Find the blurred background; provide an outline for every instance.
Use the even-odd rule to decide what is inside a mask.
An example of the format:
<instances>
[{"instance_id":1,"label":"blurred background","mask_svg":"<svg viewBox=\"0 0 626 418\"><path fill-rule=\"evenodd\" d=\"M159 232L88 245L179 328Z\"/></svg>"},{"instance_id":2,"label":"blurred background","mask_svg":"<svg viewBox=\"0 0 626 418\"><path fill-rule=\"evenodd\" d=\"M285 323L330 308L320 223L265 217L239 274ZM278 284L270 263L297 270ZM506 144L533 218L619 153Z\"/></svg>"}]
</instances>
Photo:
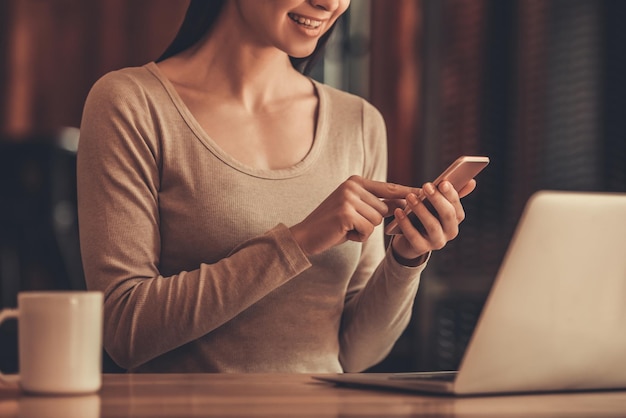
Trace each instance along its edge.
<instances>
[{"instance_id":1,"label":"blurred background","mask_svg":"<svg viewBox=\"0 0 626 418\"><path fill-rule=\"evenodd\" d=\"M442 251L434 254L416 301L413 319L391 353L374 371L445 370L457 367L526 200L534 191L545 189L626 192L626 28L626 0L353 0L348 13L342 18L323 60L316 66L312 77L370 100L384 114L389 134L389 180L415 186L432 179L460 154L488 154L492 162L478 178L479 188L464 201L467 214L460 237ZM157 58L177 32L188 2L183 0L0 0L0 306L15 307L18 290L84 288L76 222L75 155L83 103L92 84L106 72L128 66L138 66ZM0 327L0 369L7 373L16 370L15 324L11 322Z\"/></svg>"}]
</instances>

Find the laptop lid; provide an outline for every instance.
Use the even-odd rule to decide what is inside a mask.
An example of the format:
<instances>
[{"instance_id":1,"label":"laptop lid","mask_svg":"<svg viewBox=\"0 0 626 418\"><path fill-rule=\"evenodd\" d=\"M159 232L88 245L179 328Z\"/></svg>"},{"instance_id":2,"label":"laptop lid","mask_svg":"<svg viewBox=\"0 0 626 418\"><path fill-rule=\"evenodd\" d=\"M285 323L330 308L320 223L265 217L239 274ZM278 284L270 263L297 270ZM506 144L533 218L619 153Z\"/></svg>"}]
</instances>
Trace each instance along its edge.
<instances>
[{"instance_id":1,"label":"laptop lid","mask_svg":"<svg viewBox=\"0 0 626 418\"><path fill-rule=\"evenodd\" d=\"M479 393L551 391L622 388L626 386L626 194L541 191L532 196L527 205L506 254L462 361L453 391L462 394Z\"/></svg>"}]
</instances>

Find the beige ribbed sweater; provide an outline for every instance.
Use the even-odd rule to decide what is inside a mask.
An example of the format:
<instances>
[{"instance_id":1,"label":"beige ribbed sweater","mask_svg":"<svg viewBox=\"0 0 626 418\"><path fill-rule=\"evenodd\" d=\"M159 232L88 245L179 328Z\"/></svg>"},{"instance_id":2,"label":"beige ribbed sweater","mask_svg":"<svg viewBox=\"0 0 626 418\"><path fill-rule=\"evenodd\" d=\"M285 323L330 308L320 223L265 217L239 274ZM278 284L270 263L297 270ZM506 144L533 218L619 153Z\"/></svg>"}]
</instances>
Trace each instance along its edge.
<instances>
[{"instance_id":1,"label":"beige ribbed sweater","mask_svg":"<svg viewBox=\"0 0 626 418\"><path fill-rule=\"evenodd\" d=\"M332 372L363 370L383 359L408 323L422 268L400 266L384 248L382 230L376 232L365 244L347 242L316 256L306 257L287 228L301 221L342 182L354 174L383 181L386 171L386 131L380 114L364 100L314 81L319 98L319 114L313 146L306 158L291 168L267 171L246 167L223 152L199 125L176 92L154 63L136 68L129 68L107 74L94 85L85 104L78 155L78 182L81 249L88 288L105 292L104 347L120 366L139 372Z\"/></svg>"}]
</instances>

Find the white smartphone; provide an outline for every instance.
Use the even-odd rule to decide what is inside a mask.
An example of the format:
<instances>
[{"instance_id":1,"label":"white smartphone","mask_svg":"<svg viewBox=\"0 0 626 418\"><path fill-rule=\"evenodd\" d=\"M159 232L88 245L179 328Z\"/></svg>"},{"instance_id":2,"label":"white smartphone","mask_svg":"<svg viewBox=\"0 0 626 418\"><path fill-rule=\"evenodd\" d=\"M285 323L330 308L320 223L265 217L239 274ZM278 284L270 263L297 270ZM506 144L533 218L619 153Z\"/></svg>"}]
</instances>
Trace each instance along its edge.
<instances>
[{"instance_id":1,"label":"white smartphone","mask_svg":"<svg viewBox=\"0 0 626 418\"><path fill-rule=\"evenodd\" d=\"M461 156L456 160L432 182L436 187L444 180L449 181L458 192L472 179L487 166L490 160L485 156ZM425 233L424 228L418 218L407 205L404 211L414 225L420 232ZM385 228L385 233L389 235L402 234L402 232L398 225L397 220L393 219ZM423 201L425 198L425 194L420 194L417 198ZM435 209L430 206L429 209L436 215Z\"/></svg>"}]
</instances>

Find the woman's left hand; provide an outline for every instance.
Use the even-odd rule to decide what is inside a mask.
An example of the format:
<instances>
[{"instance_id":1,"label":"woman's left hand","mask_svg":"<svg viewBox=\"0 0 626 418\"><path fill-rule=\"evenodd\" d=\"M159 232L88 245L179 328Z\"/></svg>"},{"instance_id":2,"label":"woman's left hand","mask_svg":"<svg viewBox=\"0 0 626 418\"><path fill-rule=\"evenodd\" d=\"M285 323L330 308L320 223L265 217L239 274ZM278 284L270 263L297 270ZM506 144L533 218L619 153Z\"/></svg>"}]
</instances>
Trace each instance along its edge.
<instances>
[{"instance_id":1,"label":"woman's left hand","mask_svg":"<svg viewBox=\"0 0 626 418\"><path fill-rule=\"evenodd\" d=\"M446 244L457 236L459 231L459 225L465 218L465 213L460 199L473 191L476 186L475 180L471 180L460 192L456 191L449 182L443 181L437 189L432 183L427 183L423 186L422 191L437 213L433 214L418 197L416 194L411 193L406 198L407 204L415 214L424 226L424 231L420 232L412 223L404 213L402 209L395 209L394 213L403 234L393 236L392 247L394 254L406 260L415 260L422 256L426 256L430 251L442 249Z\"/></svg>"}]
</instances>

